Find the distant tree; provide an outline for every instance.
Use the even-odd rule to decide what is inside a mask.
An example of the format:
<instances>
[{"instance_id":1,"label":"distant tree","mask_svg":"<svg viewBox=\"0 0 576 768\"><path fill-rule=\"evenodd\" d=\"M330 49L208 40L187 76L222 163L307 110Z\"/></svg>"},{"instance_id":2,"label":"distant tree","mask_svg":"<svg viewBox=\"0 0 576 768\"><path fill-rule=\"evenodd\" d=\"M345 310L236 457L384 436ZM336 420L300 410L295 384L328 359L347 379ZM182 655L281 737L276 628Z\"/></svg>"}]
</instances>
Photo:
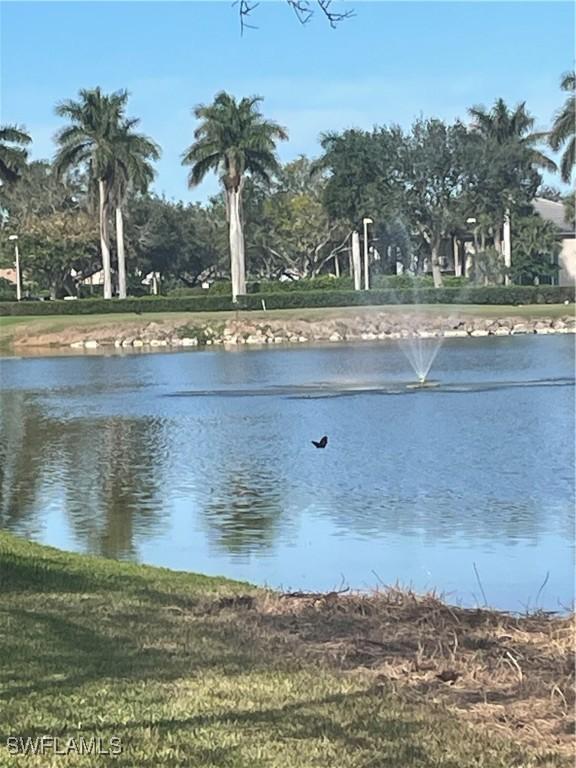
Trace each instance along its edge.
<instances>
[{"instance_id":1,"label":"distant tree","mask_svg":"<svg viewBox=\"0 0 576 768\"><path fill-rule=\"evenodd\" d=\"M61 298L66 295L77 295L77 289L81 280L94 272L98 264L98 228L93 217L83 211L73 210L66 210L51 213L31 214L27 217L26 226L19 234L19 242L22 253L22 264L24 277L41 289L49 291L51 298Z\"/></svg>"},{"instance_id":2,"label":"distant tree","mask_svg":"<svg viewBox=\"0 0 576 768\"><path fill-rule=\"evenodd\" d=\"M141 275L157 271L164 280L174 280L187 287L198 286L202 274L215 273L225 258L225 225L220 207L216 205L215 212L212 204L207 207L169 202L161 197L132 197L128 202L127 217L130 227L129 244L134 257L132 261L132 275L136 269Z\"/></svg>"},{"instance_id":3,"label":"distant tree","mask_svg":"<svg viewBox=\"0 0 576 768\"><path fill-rule=\"evenodd\" d=\"M466 131L460 123L450 126L437 119L421 120L415 122L402 150L404 188L403 193L403 208L428 247L435 287L442 286L440 255L441 243L461 221L462 213L460 203L465 177L464 156Z\"/></svg>"},{"instance_id":4,"label":"distant tree","mask_svg":"<svg viewBox=\"0 0 576 768\"><path fill-rule=\"evenodd\" d=\"M78 101L68 100L56 106L56 115L69 119L69 124L60 130L56 137L58 148L54 162L57 173L63 173L79 167L87 171L91 181L98 189L101 254L104 277L104 297L108 299L112 298L112 288L109 233L108 223L110 200L110 189L114 172L114 165L117 155L114 142L124 118L124 112L128 96L127 91L119 91L109 95L104 94L99 87L92 90L80 90Z\"/></svg>"},{"instance_id":5,"label":"distant tree","mask_svg":"<svg viewBox=\"0 0 576 768\"><path fill-rule=\"evenodd\" d=\"M66 210L76 210L88 207L88 198L85 180L77 175L69 174L62 176L57 174L52 164L44 160L30 162L22 166L18 184L9 185L2 192L2 204L11 226L24 227L28 217L34 215L40 216L52 214Z\"/></svg>"},{"instance_id":6,"label":"distant tree","mask_svg":"<svg viewBox=\"0 0 576 768\"><path fill-rule=\"evenodd\" d=\"M383 127L370 132L353 129L340 134L328 133L321 136L321 145L324 153L313 165L312 172L327 174L324 196L325 207L333 219L344 221L352 227L359 227L364 216L371 216L375 221L396 211L400 203L402 188L399 155L405 139L398 127L387 128Z\"/></svg>"},{"instance_id":7,"label":"distant tree","mask_svg":"<svg viewBox=\"0 0 576 768\"><path fill-rule=\"evenodd\" d=\"M501 253L501 232L506 213L516 211L533 197L540 182L539 170L556 171L556 164L537 147L546 139L547 134L533 132L535 120L526 109L524 102L511 109L500 97L489 110L482 106L475 106L468 110L472 119L471 136L477 140L469 143L469 150L474 150L468 170L472 181L468 191L474 190L474 203L475 213L488 213L492 216L494 245L497 251Z\"/></svg>"},{"instance_id":8,"label":"distant tree","mask_svg":"<svg viewBox=\"0 0 576 768\"><path fill-rule=\"evenodd\" d=\"M279 172L277 181L269 191L261 185L247 184L245 199L249 204L246 223L247 245L251 258L260 261L261 271L268 277L274 276L288 268L303 277L317 276L330 262L334 263L337 249L350 230L340 222L329 217L323 203L325 180L318 175L310 176L311 162L302 156L294 161L283 166Z\"/></svg>"},{"instance_id":9,"label":"distant tree","mask_svg":"<svg viewBox=\"0 0 576 768\"><path fill-rule=\"evenodd\" d=\"M195 107L194 113L200 124L194 132L195 141L184 153L182 164L192 166L187 180L190 187L197 186L210 171L218 172L225 191L229 226L229 234L233 301L246 292L245 247L241 209L242 191L247 173L268 182L278 170L279 164L275 153L277 141L287 139L286 130L273 121L265 120L257 106L263 100L259 97L244 98L237 102L231 95L221 91L211 105Z\"/></svg>"},{"instance_id":10,"label":"distant tree","mask_svg":"<svg viewBox=\"0 0 576 768\"><path fill-rule=\"evenodd\" d=\"M161 149L148 137L134 131L140 120L130 119L123 122L118 128L112 140L113 157L109 189L109 198L115 210L117 255L118 259L118 298L126 298L127 289L123 209L130 191L145 194L155 174L151 161L159 160Z\"/></svg>"},{"instance_id":11,"label":"distant tree","mask_svg":"<svg viewBox=\"0 0 576 768\"><path fill-rule=\"evenodd\" d=\"M21 170L26 162L27 156L26 145L30 144L32 140L30 136L21 127L10 125L0 126L0 181L4 184L14 183L19 178Z\"/></svg>"},{"instance_id":12,"label":"distant tree","mask_svg":"<svg viewBox=\"0 0 576 768\"><path fill-rule=\"evenodd\" d=\"M543 281L547 282L558 274L558 258L561 248L555 226L550 222L545 221L538 215L514 217L512 231L512 262L510 274L513 282L519 284L532 284Z\"/></svg>"},{"instance_id":13,"label":"distant tree","mask_svg":"<svg viewBox=\"0 0 576 768\"><path fill-rule=\"evenodd\" d=\"M553 126L548 138L550 146L555 152L564 147L560 168L561 177L564 182L569 183L576 160L576 72L568 72L563 75L561 82L561 88L569 94L564 105L555 116Z\"/></svg>"},{"instance_id":14,"label":"distant tree","mask_svg":"<svg viewBox=\"0 0 576 768\"><path fill-rule=\"evenodd\" d=\"M503 99L499 98L495 102L492 108L488 110L483 106L474 106L467 111L472 119L472 130L476 132L485 138L494 140L498 145L505 145L511 142L517 142L525 148L531 163L537 168L541 168L553 172L557 170L556 164L543 152L537 147L546 139L547 134L543 132L532 132L535 120L526 109L525 102L520 103L513 109L507 106Z\"/></svg>"}]
</instances>

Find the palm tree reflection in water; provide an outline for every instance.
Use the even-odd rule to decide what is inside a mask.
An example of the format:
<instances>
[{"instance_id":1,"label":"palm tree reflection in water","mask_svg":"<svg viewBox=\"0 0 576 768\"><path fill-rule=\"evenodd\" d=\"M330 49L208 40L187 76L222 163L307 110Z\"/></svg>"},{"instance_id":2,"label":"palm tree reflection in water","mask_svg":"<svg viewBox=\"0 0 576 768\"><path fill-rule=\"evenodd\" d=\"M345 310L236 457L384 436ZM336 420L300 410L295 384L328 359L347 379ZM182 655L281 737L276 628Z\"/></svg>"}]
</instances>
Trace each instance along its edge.
<instances>
[{"instance_id":1,"label":"palm tree reflection in water","mask_svg":"<svg viewBox=\"0 0 576 768\"><path fill-rule=\"evenodd\" d=\"M280 478L271 469L260 466L255 462L243 465L236 461L234 469L224 470L220 487L213 489L203 511L203 515L208 525L207 535L211 543L217 548L234 555L246 555L271 549L285 523L285 499Z\"/></svg>"}]
</instances>

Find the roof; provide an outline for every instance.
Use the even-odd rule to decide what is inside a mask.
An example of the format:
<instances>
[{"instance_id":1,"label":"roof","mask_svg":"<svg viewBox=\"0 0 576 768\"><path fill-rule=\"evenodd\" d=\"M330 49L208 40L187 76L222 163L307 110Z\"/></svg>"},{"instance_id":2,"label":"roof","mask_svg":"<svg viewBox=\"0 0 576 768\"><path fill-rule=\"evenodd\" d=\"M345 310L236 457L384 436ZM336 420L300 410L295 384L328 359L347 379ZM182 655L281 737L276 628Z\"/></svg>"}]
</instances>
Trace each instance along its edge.
<instances>
[{"instance_id":1,"label":"roof","mask_svg":"<svg viewBox=\"0 0 576 768\"><path fill-rule=\"evenodd\" d=\"M536 213L540 215L544 220L553 223L560 231L563 234L574 236L575 232L574 228L566 218L564 204L561 202L552 201L544 198L536 198L532 201L532 205Z\"/></svg>"},{"instance_id":2,"label":"roof","mask_svg":"<svg viewBox=\"0 0 576 768\"><path fill-rule=\"evenodd\" d=\"M16 283L16 270L12 268L5 269L0 269L0 279L3 279L14 284Z\"/></svg>"}]
</instances>

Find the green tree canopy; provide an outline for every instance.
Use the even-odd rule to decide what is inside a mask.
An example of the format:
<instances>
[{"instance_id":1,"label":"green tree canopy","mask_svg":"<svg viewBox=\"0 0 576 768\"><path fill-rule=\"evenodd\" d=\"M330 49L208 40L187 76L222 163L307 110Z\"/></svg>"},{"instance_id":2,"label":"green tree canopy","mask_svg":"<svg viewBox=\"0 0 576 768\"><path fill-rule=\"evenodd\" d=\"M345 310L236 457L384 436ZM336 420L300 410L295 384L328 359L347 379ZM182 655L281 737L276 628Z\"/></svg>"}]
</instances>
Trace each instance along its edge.
<instances>
[{"instance_id":1,"label":"green tree canopy","mask_svg":"<svg viewBox=\"0 0 576 768\"><path fill-rule=\"evenodd\" d=\"M398 209L402 188L399 153L405 139L398 127L376 129L370 132L353 129L340 133L326 133L321 138L321 144L324 154L314 165L312 170L316 173L328 173L324 197L326 209L333 219L345 221L352 227L359 227L364 216L370 216L376 220Z\"/></svg>"},{"instance_id":2,"label":"green tree canopy","mask_svg":"<svg viewBox=\"0 0 576 768\"><path fill-rule=\"evenodd\" d=\"M323 203L325 179L318 175L311 175L311 162L302 156L294 161L283 166L278 173L278 179L271 189L254 183L247 185L245 197L248 204L245 208L246 216L247 248L251 266L255 267L258 273L267 277L273 277L288 268L301 276L316 276L335 256L334 250L350 230L340 222L330 218Z\"/></svg>"},{"instance_id":3,"label":"green tree canopy","mask_svg":"<svg viewBox=\"0 0 576 768\"><path fill-rule=\"evenodd\" d=\"M402 148L403 176L403 207L411 221L429 248L435 287L442 284L440 266L440 248L442 240L462 223L461 197L465 184L465 172L464 155L466 143L466 129L459 123L449 126L437 119L427 120L421 119L416 121Z\"/></svg>"},{"instance_id":4,"label":"green tree canopy","mask_svg":"<svg viewBox=\"0 0 576 768\"><path fill-rule=\"evenodd\" d=\"M210 270L214 273L225 257L225 224L222 211L217 205L214 211L212 206L188 205L173 203L159 197L137 197L131 199L128 206L128 219L130 235L128 244L133 254L131 273L137 270L140 275L158 271L164 279L173 279L188 287L197 286L201 275Z\"/></svg>"},{"instance_id":5,"label":"green tree canopy","mask_svg":"<svg viewBox=\"0 0 576 768\"><path fill-rule=\"evenodd\" d=\"M537 282L549 282L558 272L558 257L561 247L557 237L557 230L551 222L545 221L538 215L530 215L514 217L512 229L512 261L510 274L513 282L519 284L533 284Z\"/></svg>"},{"instance_id":6,"label":"green tree canopy","mask_svg":"<svg viewBox=\"0 0 576 768\"><path fill-rule=\"evenodd\" d=\"M36 289L49 291L52 298L61 298L66 295L76 295L79 283L84 278L94 273L98 267L98 227L93 217L83 211L70 209L40 214L31 214L27 217L26 226L19 234L19 243L24 284L31 283ZM4 241L2 251L11 262L11 249Z\"/></svg>"}]
</instances>

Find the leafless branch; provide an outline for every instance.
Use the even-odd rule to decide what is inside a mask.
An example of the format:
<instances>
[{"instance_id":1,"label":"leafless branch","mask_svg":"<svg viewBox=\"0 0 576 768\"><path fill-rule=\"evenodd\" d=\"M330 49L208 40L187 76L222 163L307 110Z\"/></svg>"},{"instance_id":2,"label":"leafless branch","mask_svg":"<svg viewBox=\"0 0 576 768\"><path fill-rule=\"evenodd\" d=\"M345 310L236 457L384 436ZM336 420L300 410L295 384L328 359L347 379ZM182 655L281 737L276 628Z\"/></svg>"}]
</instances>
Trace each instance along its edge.
<instances>
[{"instance_id":1,"label":"leafless branch","mask_svg":"<svg viewBox=\"0 0 576 768\"><path fill-rule=\"evenodd\" d=\"M342 21L351 18L356 14L351 9L343 12L332 10L332 4L333 0L317 0L318 6L329 22L331 27L334 28Z\"/></svg>"},{"instance_id":2,"label":"leafless branch","mask_svg":"<svg viewBox=\"0 0 576 768\"><path fill-rule=\"evenodd\" d=\"M352 9L344 11L338 11L334 9L333 0L286 0L287 4L291 7L299 22L303 25L307 24L314 15L316 7L320 10L333 29L337 27L340 22L353 17L355 13ZM250 0L235 0L232 5L238 7L240 23L241 35L243 35L245 29L256 29L258 28L248 22L252 13L260 3Z\"/></svg>"},{"instance_id":3,"label":"leafless branch","mask_svg":"<svg viewBox=\"0 0 576 768\"><path fill-rule=\"evenodd\" d=\"M248 0L236 0L232 5L238 7L239 13L241 35L243 35L245 29L258 29L253 25L248 23L247 19L251 16L252 12L258 7L259 3L257 2L251 2Z\"/></svg>"},{"instance_id":4,"label":"leafless branch","mask_svg":"<svg viewBox=\"0 0 576 768\"><path fill-rule=\"evenodd\" d=\"M297 17L300 23L304 25L311 19L314 13L309 0L287 0L288 4L292 9Z\"/></svg>"}]
</instances>

